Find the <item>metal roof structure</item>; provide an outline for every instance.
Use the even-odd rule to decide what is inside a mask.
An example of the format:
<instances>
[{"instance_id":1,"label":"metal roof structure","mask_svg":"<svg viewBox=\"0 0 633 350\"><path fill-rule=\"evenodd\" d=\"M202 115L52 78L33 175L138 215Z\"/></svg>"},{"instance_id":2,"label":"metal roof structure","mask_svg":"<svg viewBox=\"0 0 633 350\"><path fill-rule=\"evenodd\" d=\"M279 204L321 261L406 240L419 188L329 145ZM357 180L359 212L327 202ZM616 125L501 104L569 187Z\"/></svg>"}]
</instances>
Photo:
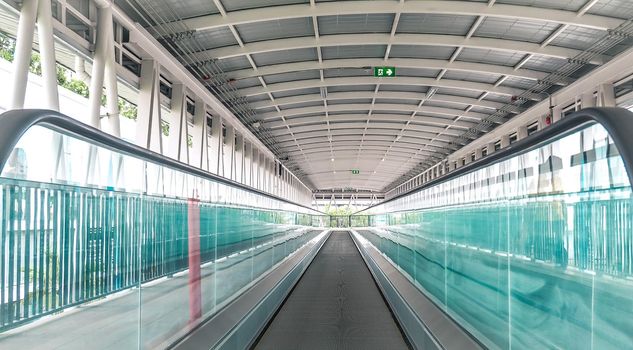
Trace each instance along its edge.
<instances>
[{"instance_id":1,"label":"metal roof structure","mask_svg":"<svg viewBox=\"0 0 633 350\"><path fill-rule=\"evenodd\" d=\"M117 4L142 25L227 105L244 124L290 169L315 190L352 189L385 192L440 161L456 150L608 61L633 45L633 0L613 0L349 1L281 0L115 0ZM375 77L373 67L396 67L396 77Z\"/></svg>"}]
</instances>

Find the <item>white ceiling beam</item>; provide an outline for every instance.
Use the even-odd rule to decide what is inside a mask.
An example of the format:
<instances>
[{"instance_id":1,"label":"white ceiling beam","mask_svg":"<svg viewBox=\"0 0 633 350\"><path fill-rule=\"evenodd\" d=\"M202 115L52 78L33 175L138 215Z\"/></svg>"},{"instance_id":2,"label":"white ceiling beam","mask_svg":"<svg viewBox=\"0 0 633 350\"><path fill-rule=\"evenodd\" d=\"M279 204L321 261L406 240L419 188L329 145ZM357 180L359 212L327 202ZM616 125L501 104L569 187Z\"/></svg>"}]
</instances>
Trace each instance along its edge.
<instances>
[{"instance_id":1,"label":"white ceiling beam","mask_svg":"<svg viewBox=\"0 0 633 350\"><path fill-rule=\"evenodd\" d=\"M474 37L470 38L454 35L422 34L398 34L392 38L389 34L337 34L335 35L322 36L318 39L312 36L270 40L248 43L243 46L237 45L201 51L190 55L190 62L199 62L206 61L210 57L222 59L268 52L284 51L304 48L325 47L371 45L386 45L390 42L394 45L427 46L460 47L502 51L516 53L534 54L565 59L577 56L582 51L567 48L548 46L543 47L539 44L502 39ZM604 56L591 60L592 64L602 64L608 60Z\"/></svg>"},{"instance_id":2,"label":"white ceiling beam","mask_svg":"<svg viewBox=\"0 0 633 350\"><path fill-rule=\"evenodd\" d=\"M439 14L495 17L550 22L573 25L602 30L613 29L625 21L607 16L589 15L578 17L576 12L563 10L547 9L531 6L500 4L490 6L486 3L463 1L409 1L403 3L383 0L381 1L342 1L318 3L314 6L307 4L274 6L230 12L224 17L220 14L201 16L181 21L191 30L199 30L212 29L232 25L305 17L362 14L400 13L405 14Z\"/></svg>"},{"instance_id":3,"label":"white ceiling beam","mask_svg":"<svg viewBox=\"0 0 633 350\"><path fill-rule=\"evenodd\" d=\"M361 122L341 122L330 125L330 130L353 129L379 129L386 132L386 131L401 130L404 125L403 123L373 122L368 124ZM409 124L406 132L413 131L420 132L422 136L434 137L439 133L454 136L458 136L462 134L463 130L447 129L435 126L428 126L413 124ZM291 126L290 129L296 136L302 133L318 131L323 129L323 125L305 125L303 126ZM274 135L287 135L287 130L281 129L273 129L269 132Z\"/></svg>"},{"instance_id":4,"label":"white ceiling beam","mask_svg":"<svg viewBox=\"0 0 633 350\"><path fill-rule=\"evenodd\" d=\"M526 91L522 89L506 87L494 87L493 84L462 81L443 79L438 81L433 78L403 77L385 78L366 77L362 77L326 78L322 81L318 79L301 80L281 83L269 84L265 87L251 87L238 90L244 96L252 96L270 93L300 89L341 86L376 85L374 84L389 85L430 86L434 86L440 88L446 88L466 90L482 92L489 92L502 95L511 96L518 96ZM542 100L542 96L535 94L530 94L527 98L538 100Z\"/></svg>"},{"instance_id":5,"label":"white ceiling beam","mask_svg":"<svg viewBox=\"0 0 633 350\"><path fill-rule=\"evenodd\" d=\"M350 104L339 104L326 106L316 106L295 108L285 109L280 112L258 113L258 119L263 121L276 120L286 117L316 113L351 111L359 110L360 111L372 109L372 104L364 104L352 103ZM451 117L461 117L471 119L480 120L489 116L489 114L470 112L466 112L454 109L429 106L421 106L404 104L384 103L377 103L373 105L373 110L388 111L400 111L426 113L445 115Z\"/></svg>"},{"instance_id":6,"label":"white ceiling beam","mask_svg":"<svg viewBox=\"0 0 633 350\"><path fill-rule=\"evenodd\" d=\"M463 120L455 121L451 118L442 118L416 115L413 120L409 115L383 114L373 114L370 123L373 121L387 121L403 123L410 121L417 123L438 125L444 127L448 125L452 127L466 129L474 126L478 123L474 120L469 122ZM310 117L304 117L290 118L286 120L288 125L297 125L322 123L327 119L323 116L312 116ZM339 122L350 121L359 122L368 120L366 114L342 114L340 115L330 115L329 120L333 122ZM263 123L264 127L272 129L279 128L286 125L281 121L272 121Z\"/></svg>"},{"instance_id":7,"label":"white ceiling beam","mask_svg":"<svg viewBox=\"0 0 633 350\"><path fill-rule=\"evenodd\" d=\"M352 136L359 137L358 128L351 128L332 128L330 131L321 129L314 131L308 131L297 133L295 136L297 140L309 138L322 137L328 138L327 137L330 133L334 139L334 136ZM437 133L429 132L416 131L414 132L407 132L405 136L421 140L421 144L428 144L432 142L439 144L448 145L452 140L452 138L437 138ZM395 137L393 129L387 129L368 127L368 134L380 136L384 136L392 142ZM291 139L287 133L279 133L278 142L283 142L291 140Z\"/></svg>"},{"instance_id":8,"label":"white ceiling beam","mask_svg":"<svg viewBox=\"0 0 633 350\"><path fill-rule=\"evenodd\" d=\"M453 71L498 74L507 75L513 77L536 80L542 79L546 77L548 73L525 69L516 70L512 67L491 64L467 62L459 61L451 62L447 60L427 59L393 58L386 60L375 58L354 58L350 59L336 59L326 60L320 63L315 61L308 61L271 65L260 67L256 70L250 69L244 69L228 72L227 75L234 79L242 79L277 74L311 70L349 68L365 68L369 70L367 75L372 74L371 68L375 66L394 66L398 68L431 69L442 69ZM571 78L559 83L561 85L566 85L572 82Z\"/></svg>"},{"instance_id":9,"label":"white ceiling beam","mask_svg":"<svg viewBox=\"0 0 633 350\"><path fill-rule=\"evenodd\" d=\"M600 1L598 0L591 0L587 2L577 13L578 16L583 16L595 5Z\"/></svg>"},{"instance_id":10,"label":"white ceiling beam","mask_svg":"<svg viewBox=\"0 0 633 350\"><path fill-rule=\"evenodd\" d=\"M328 100L332 101L348 99L370 99L374 97L378 99L417 100L418 101L426 95L414 92L380 91L374 95L373 91L355 91L353 92L337 92L328 94ZM491 109L491 113L498 109L508 106L504 103L473 98L450 95L438 94L434 94L429 101L445 102L457 104L461 105L465 108L470 105ZM253 109L269 108L276 106L281 106L298 103L322 101L320 94L306 94L275 99L274 104L270 101L259 101L250 103ZM512 111L514 113L519 113L525 109L516 106Z\"/></svg>"}]
</instances>

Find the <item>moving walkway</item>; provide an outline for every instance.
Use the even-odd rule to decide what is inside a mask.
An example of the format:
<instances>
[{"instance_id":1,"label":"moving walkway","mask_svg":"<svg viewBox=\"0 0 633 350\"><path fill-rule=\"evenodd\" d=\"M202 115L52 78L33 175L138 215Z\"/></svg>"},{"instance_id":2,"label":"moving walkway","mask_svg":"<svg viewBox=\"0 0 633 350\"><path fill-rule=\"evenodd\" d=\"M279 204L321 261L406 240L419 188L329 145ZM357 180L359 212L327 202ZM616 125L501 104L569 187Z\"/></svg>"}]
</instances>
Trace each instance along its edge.
<instances>
[{"instance_id":1,"label":"moving walkway","mask_svg":"<svg viewBox=\"0 0 633 350\"><path fill-rule=\"evenodd\" d=\"M135 146L50 111L10 111L0 117L0 346L10 348L251 348L471 348L622 348L632 344L633 220L631 201L633 117L621 109L590 109L576 113L531 136L419 188L352 215L349 230L328 230L323 213L208 173Z\"/></svg>"}]
</instances>

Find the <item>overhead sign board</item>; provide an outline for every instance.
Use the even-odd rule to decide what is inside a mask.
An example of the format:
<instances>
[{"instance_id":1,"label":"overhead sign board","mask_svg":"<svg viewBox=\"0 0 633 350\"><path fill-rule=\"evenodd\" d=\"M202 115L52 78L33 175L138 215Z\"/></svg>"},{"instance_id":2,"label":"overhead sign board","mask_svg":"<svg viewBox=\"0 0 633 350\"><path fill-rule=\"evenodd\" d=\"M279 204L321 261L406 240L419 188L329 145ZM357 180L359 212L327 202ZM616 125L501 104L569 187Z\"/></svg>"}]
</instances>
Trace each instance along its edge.
<instances>
[{"instance_id":1,"label":"overhead sign board","mask_svg":"<svg viewBox=\"0 0 633 350\"><path fill-rule=\"evenodd\" d=\"M374 67L374 76L377 77L395 77L396 75L396 67L383 66L381 67Z\"/></svg>"}]
</instances>

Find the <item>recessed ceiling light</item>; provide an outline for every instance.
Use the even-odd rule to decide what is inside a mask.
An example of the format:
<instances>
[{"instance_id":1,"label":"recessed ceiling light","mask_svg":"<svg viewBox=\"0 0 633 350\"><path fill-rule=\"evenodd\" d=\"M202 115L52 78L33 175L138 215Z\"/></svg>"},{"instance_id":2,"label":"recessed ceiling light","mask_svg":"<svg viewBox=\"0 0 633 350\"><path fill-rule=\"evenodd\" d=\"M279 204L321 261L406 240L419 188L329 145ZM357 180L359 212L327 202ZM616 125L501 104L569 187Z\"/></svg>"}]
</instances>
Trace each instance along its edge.
<instances>
[{"instance_id":1,"label":"recessed ceiling light","mask_svg":"<svg viewBox=\"0 0 633 350\"><path fill-rule=\"evenodd\" d=\"M333 158L331 158L331 161L334 162L336 160Z\"/></svg>"},{"instance_id":2,"label":"recessed ceiling light","mask_svg":"<svg viewBox=\"0 0 633 350\"><path fill-rule=\"evenodd\" d=\"M380 160L384 162L385 160L385 158L383 158Z\"/></svg>"}]
</instances>

